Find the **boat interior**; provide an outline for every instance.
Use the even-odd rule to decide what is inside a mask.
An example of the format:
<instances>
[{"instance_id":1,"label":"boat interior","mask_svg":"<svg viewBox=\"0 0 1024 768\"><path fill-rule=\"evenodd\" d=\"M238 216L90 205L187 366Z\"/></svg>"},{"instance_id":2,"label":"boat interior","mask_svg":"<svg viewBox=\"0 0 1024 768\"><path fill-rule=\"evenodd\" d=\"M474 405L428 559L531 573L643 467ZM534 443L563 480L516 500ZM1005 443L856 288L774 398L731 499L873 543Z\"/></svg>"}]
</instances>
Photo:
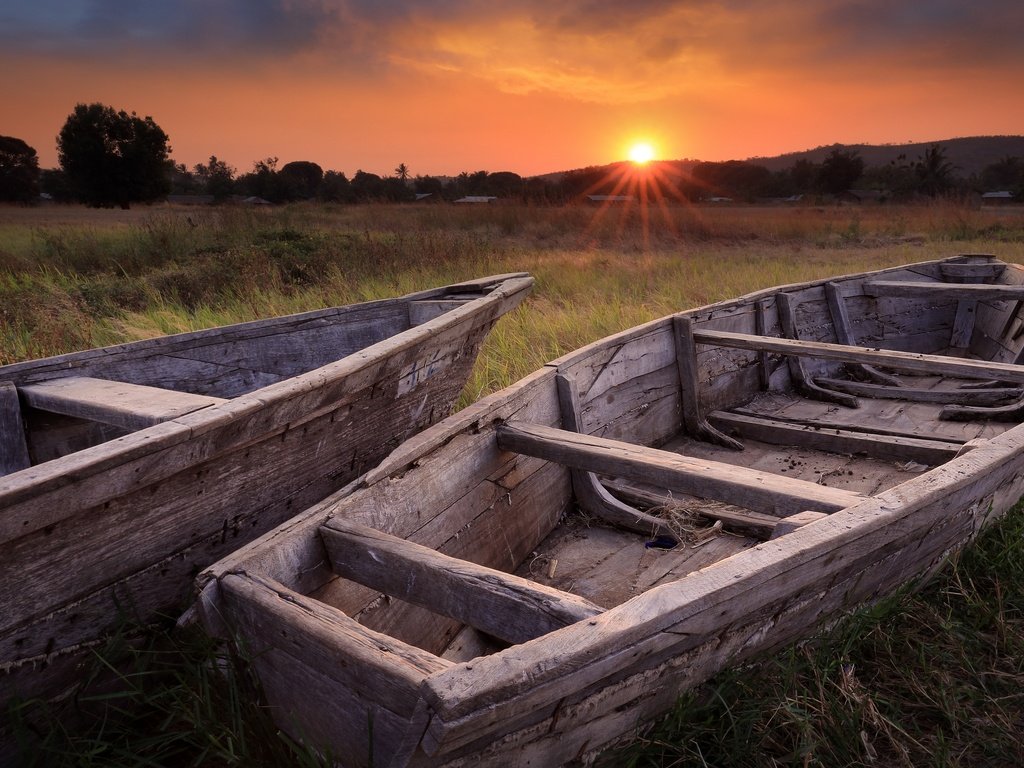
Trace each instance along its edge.
<instances>
[{"instance_id":1,"label":"boat interior","mask_svg":"<svg viewBox=\"0 0 1024 768\"><path fill-rule=\"evenodd\" d=\"M427 432L416 456L399 457L365 479L367 489L400 466L396 483L422 483L414 501L397 488L370 503L365 490L319 507L323 563L299 579L272 567L264 574L352 617L359 625L453 662L466 661L570 624L771 539L775 539L926 472L1013 426L1024 408L1024 274L989 257L969 256L834 282L768 292L658 321L573 353L548 367L555 412L529 419L522 404L503 415L467 423L474 447L488 454L475 477L461 475L458 490L438 491L429 478L428 442L443 424ZM447 463L469 462L448 433L430 449ZM513 623L503 607L525 602L527 619ZM396 500L394 515L380 514L387 499ZM487 600L478 595L481 579L487 583ZM418 524L398 519L415 511ZM447 509L425 512L431 501Z\"/></svg>"}]
</instances>

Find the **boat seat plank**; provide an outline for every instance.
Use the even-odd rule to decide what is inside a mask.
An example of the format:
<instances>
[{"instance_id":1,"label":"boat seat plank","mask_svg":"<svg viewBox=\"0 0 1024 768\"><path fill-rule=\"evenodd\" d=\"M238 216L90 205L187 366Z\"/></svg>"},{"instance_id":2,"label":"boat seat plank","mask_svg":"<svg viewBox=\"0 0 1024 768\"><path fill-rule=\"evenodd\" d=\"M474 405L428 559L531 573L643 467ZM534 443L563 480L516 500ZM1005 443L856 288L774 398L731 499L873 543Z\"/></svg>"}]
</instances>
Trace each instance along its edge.
<instances>
[{"instance_id":1,"label":"boat seat plank","mask_svg":"<svg viewBox=\"0 0 1024 768\"><path fill-rule=\"evenodd\" d=\"M17 389L12 382L0 382L0 477L29 467L31 463L25 436L25 432Z\"/></svg>"},{"instance_id":2,"label":"boat seat plank","mask_svg":"<svg viewBox=\"0 0 1024 768\"><path fill-rule=\"evenodd\" d=\"M989 379L995 378L1016 383L1024 383L1024 366L1012 364L991 362L882 349L875 349L822 342L817 342L702 329L694 331L694 338L698 343L754 351L766 350L782 354L849 362L865 363L928 374L955 377Z\"/></svg>"},{"instance_id":3,"label":"boat seat plank","mask_svg":"<svg viewBox=\"0 0 1024 768\"><path fill-rule=\"evenodd\" d=\"M319 528L334 571L340 576L463 622L485 633L511 643L520 643L601 613L603 609L578 596L534 583L529 580L442 554L432 549L350 521L332 518Z\"/></svg>"},{"instance_id":4,"label":"boat seat plank","mask_svg":"<svg viewBox=\"0 0 1024 768\"><path fill-rule=\"evenodd\" d=\"M957 283L879 280L865 282L862 289L866 295L878 297L925 298L999 300L1014 300L1024 298L1024 286L1016 285L973 283Z\"/></svg>"},{"instance_id":5,"label":"boat seat plank","mask_svg":"<svg viewBox=\"0 0 1024 768\"><path fill-rule=\"evenodd\" d=\"M710 414L710 420L721 429L774 445L790 445L846 454L864 454L880 459L898 461L912 461L934 466L954 458L960 449L962 443L895 435L880 435L829 426L801 424L734 412L717 411Z\"/></svg>"},{"instance_id":6,"label":"boat seat plank","mask_svg":"<svg viewBox=\"0 0 1024 768\"><path fill-rule=\"evenodd\" d=\"M18 388L27 404L36 409L113 425L134 430L152 426L206 407L228 402L221 398L116 381L87 377L76 376L54 379Z\"/></svg>"},{"instance_id":7,"label":"boat seat plank","mask_svg":"<svg viewBox=\"0 0 1024 768\"><path fill-rule=\"evenodd\" d=\"M644 482L664 489L721 501L757 511L783 516L807 510L831 512L848 507L865 499L862 494L719 462L682 456L674 453L589 435L584 435L534 424L514 422L498 426L498 447L587 471Z\"/></svg>"}]
</instances>

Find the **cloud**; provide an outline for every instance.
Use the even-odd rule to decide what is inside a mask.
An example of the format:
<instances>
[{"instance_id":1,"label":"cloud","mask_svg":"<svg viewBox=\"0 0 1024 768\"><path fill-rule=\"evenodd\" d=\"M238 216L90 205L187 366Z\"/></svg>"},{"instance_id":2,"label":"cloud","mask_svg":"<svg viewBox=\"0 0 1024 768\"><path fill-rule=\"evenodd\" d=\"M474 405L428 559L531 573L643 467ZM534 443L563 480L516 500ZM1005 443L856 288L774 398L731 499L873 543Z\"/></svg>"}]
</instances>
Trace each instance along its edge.
<instances>
[{"instance_id":1,"label":"cloud","mask_svg":"<svg viewBox=\"0 0 1024 768\"><path fill-rule=\"evenodd\" d=\"M415 72L441 78L468 77L510 94L544 93L597 104L629 104L756 87L781 79L855 79L887 72L888 78L911 77L920 72L949 73L993 63L1013 72L1024 70L1024 48L1017 39L1024 24L1024 5L1017 0L928 0L824 0L814 3L792 3L787 0L576 0L495 3L490 0L186 0L39 0L0 12L0 41L7 50L131 59L166 66L210 62L212 66L282 66L299 61L322 76L351 77Z\"/></svg>"}]
</instances>

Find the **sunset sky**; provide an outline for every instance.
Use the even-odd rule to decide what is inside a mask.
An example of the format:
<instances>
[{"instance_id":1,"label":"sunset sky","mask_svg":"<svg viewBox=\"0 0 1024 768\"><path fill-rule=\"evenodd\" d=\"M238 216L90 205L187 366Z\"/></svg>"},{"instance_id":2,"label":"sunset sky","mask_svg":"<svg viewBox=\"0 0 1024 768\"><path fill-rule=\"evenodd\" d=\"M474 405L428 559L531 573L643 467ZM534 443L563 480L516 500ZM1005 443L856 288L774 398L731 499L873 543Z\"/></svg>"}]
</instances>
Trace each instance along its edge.
<instances>
[{"instance_id":1,"label":"sunset sky","mask_svg":"<svg viewBox=\"0 0 1024 768\"><path fill-rule=\"evenodd\" d=\"M414 175L509 170L528 175L624 159L635 141L648 140L659 158L721 160L794 151L837 142L898 143L971 135L1024 134L1024 5L1020 0L685 0L523 0L49 0L0 0L0 134L20 137L38 150L43 167L56 166L55 136L76 103L97 101L152 117L170 135L174 160L191 166L214 154L245 172L261 157L309 161L351 175L357 168L387 176L403 161Z\"/></svg>"}]
</instances>

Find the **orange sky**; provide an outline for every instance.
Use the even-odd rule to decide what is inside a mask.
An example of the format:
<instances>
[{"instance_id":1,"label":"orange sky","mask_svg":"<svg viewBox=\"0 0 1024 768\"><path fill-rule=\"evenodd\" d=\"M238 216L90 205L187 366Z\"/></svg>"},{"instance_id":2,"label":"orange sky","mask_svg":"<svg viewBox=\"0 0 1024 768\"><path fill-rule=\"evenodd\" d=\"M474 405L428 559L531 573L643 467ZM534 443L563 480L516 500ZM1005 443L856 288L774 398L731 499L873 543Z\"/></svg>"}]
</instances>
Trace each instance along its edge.
<instances>
[{"instance_id":1,"label":"orange sky","mask_svg":"<svg viewBox=\"0 0 1024 768\"><path fill-rule=\"evenodd\" d=\"M1024 133L1024 3L999 0L819 0L812 4L765 0L494 2L487 0L162 0L36 0L16 10L0 9L0 90L4 97L0 134L21 137L38 150L43 167L56 165L55 135L76 103L98 101L153 117L170 136L174 159L190 166L215 154L245 172L257 159L310 160L350 175L359 169L386 175L404 161L415 175L510 170L526 175L621 160L634 140L648 139L662 158L731 159L793 151L836 142L901 143L967 135Z\"/></svg>"}]
</instances>

